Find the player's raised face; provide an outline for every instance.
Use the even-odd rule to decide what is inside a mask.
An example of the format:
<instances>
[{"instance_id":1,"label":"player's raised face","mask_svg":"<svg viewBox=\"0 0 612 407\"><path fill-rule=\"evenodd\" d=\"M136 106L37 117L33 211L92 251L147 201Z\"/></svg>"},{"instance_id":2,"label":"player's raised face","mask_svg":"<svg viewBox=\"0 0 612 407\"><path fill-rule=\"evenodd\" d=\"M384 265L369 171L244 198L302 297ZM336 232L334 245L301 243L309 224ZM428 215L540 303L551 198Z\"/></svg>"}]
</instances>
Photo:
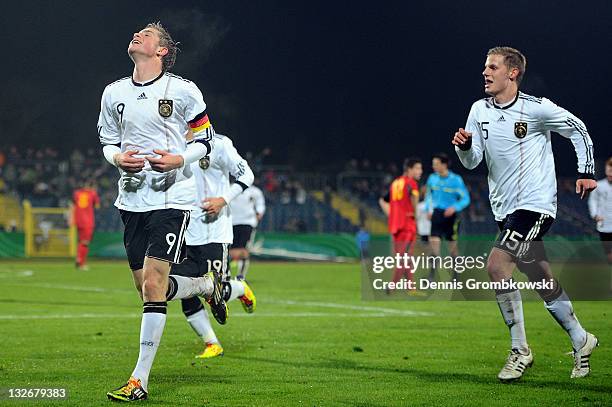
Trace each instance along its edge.
<instances>
[{"instance_id":1,"label":"player's raised face","mask_svg":"<svg viewBox=\"0 0 612 407\"><path fill-rule=\"evenodd\" d=\"M504 56L493 54L488 56L487 57L484 69L482 73L484 77L484 91L489 95L494 96L505 90L512 82L509 78L516 73L510 71L504 63Z\"/></svg>"},{"instance_id":2,"label":"player's raised face","mask_svg":"<svg viewBox=\"0 0 612 407\"><path fill-rule=\"evenodd\" d=\"M605 169L605 173L606 177L610 180L612 180L612 165L608 164L606 164Z\"/></svg>"},{"instance_id":3,"label":"player's raised face","mask_svg":"<svg viewBox=\"0 0 612 407\"><path fill-rule=\"evenodd\" d=\"M128 54L133 57L137 54L139 54L151 57L156 56L160 57L167 53L167 49L160 46L160 40L158 32L152 28L146 28L133 34L133 37L128 46Z\"/></svg>"}]
</instances>

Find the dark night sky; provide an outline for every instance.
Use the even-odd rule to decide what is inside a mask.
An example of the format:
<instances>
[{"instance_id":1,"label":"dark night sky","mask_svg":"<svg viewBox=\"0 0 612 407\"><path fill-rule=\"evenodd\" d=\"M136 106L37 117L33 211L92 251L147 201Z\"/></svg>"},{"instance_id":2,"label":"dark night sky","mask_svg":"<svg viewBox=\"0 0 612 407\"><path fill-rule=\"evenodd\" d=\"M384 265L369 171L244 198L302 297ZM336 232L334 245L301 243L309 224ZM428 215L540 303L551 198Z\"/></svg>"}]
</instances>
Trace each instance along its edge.
<instances>
[{"instance_id":1,"label":"dark night sky","mask_svg":"<svg viewBox=\"0 0 612 407\"><path fill-rule=\"evenodd\" d=\"M233 138L240 151L257 151L271 145L275 160L311 170L340 163L351 157L368 157L376 161L397 160L413 153L427 158L433 151L450 150L449 139L456 128L464 124L471 102L483 96L481 71L487 49L495 45L512 45L522 50L529 60L523 91L549 98L583 118L594 140L597 159L612 152L607 124L611 115L610 100L612 3L605 1L519 1L507 2L475 1L382 2L314 1L304 2L238 1L151 1L141 2L13 2L3 6L0 29L3 46L4 83L0 116L0 144L98 147L96 128L101 92L107 83L130 74L133 66L125 51L132 34L150 21L161 20L183 46L173 72L195 81L202 90L216 130ZM569 176L575 172L575 161L570 142L557 137L558 171Z\"/></svg>"}]
</instances>

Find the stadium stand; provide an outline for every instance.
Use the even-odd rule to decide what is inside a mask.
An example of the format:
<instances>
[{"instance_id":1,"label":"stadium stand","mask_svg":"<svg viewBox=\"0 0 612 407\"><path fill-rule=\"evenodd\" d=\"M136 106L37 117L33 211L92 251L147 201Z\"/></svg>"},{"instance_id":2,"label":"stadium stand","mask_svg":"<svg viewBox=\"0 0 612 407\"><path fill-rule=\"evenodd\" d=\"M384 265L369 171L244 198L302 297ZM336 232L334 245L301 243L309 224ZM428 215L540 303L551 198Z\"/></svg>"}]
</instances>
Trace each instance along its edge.
<instances>
[{"instance_id":1,"label":"stadium stand","mask_svg":"<svg viewBox=\"0 0 612 407\"><path fill-rule=\"evenodd\" d=\"M339 174L294 172L290 166L270 166L263 161L269 153L265 148L259 155L248 153L244 155L251 158L267 202L267 212L258 229L268 232L284 232L355 233L362 224L370 233L385 234L386 220L378 205L378 198L384 194L389 184L400 171L396 165L373 164L368 160L350 160ZM84 151L75 150L65 157L51 147L20 149L14 146L0 147L0 201L3 209L0 215L0 224L7 230L21 228L19 202L27 198L34 207L67 207L70 201L72 192L87 179L96 179L101 200L101 208L96 212L97 231L122 231L122 224L113 205L116 195L117 171L106 163L99 151L92 149ZM573 179L558 179L558 216L551 233L574 236L594 234L594 227L588 215L587 205L575 195ZM489 207L487 181L483 176L467 175L465 180L472 198L472 203L463 215L462 232L468 234L496 233L497 229ZM421 184L426 180L428 174L424 174Z\"/></svg>"}]
</instances>

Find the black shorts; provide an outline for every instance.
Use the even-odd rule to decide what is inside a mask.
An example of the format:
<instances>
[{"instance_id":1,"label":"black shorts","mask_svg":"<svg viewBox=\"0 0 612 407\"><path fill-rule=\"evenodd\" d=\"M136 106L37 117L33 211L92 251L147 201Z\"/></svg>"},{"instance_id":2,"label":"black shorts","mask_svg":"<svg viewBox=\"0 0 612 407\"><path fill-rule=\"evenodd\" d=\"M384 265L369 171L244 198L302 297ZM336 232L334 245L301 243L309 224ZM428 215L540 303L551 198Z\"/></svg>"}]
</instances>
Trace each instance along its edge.
<instances>
[{"instance_id":1,"label":"black shorts","mask_svg":"<svg viewBox=\"0 0 612 407\"><path fill-rule=\"evenodd\" d=\"M120 210L121 219L124 225L124 243L131 270L138 270L143 268L145 256L167 261L171 263L180 263L185 257L185 234L190 218L190 210L168 209L143 212L135 212Z\"/></svg>"},{"instance_id":2,"label":"black shorts","mask_svg":"<svg viewBox=\"0 0 612 407\"><path fill-rule=\"evenodd\" d=\"M186 246L187 250L187 257L182 263L172 265L171 274L189 277L201 277L212 270L216 272L221 276L225 278L227 274L228 252L228 244L222 243L210 243L205 245L193 246Z\"/></svg>"},{"instance_id":3,"label":"black shorts","mask_svg":"<svg viewBox=\"0 0 612 407\"><path fill-rule=\"evenodd\" d=\"M231 248L246 248L249 243L253 231L253 227L249 225L233 225L233 237L234 235L233 242Z\"/></svg>"},{"instance_id":4,"label":"black shorts","mask_svg":"<svg viewBox=\"0 0 612 407\"><path fill-rule=\"evenodd\" d=\"M460 221L456 213L449 217L444 217L444 209L435 208L432 214L431 223L431 231L430 236L435 237L443 238L449 241L456 241L458 237L458 233Z\"/></svg>"},{"instance_id":5,"label":"black shorts","mask_svg":"<svg viewBox=\"0 0 612 407\"><path fill-rule=\"evenodd\" d=\"M546 260L546 255L542 241L542 238L550 228L555 220L552 216L545 214L527 210L519 209L506 217L503 221L497 222L500 232L497 238L494 246L510 254L517 260L526 262Z\"/></svg>"}]
</instances>

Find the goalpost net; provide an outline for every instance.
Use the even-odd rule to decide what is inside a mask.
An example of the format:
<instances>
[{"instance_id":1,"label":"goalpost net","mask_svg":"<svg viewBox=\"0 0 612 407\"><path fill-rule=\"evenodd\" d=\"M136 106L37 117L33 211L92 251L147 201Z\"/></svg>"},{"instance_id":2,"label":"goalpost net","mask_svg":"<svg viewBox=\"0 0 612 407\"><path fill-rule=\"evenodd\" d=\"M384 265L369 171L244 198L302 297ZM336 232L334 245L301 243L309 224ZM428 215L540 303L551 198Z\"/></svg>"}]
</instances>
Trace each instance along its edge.
<instances>
[{"instance_id":1,"label":"goalpost net","mask_svg":"<svg viewBox=\"0 0 612 407\"><path fill-rule=\"evenodd\" d=\"M70 208L57 208L33 207L29 201L25 200L23 203L25 246L25 253L26 257L76 257L76 227L70 223Z\"/></svg>"}]
</instances>

